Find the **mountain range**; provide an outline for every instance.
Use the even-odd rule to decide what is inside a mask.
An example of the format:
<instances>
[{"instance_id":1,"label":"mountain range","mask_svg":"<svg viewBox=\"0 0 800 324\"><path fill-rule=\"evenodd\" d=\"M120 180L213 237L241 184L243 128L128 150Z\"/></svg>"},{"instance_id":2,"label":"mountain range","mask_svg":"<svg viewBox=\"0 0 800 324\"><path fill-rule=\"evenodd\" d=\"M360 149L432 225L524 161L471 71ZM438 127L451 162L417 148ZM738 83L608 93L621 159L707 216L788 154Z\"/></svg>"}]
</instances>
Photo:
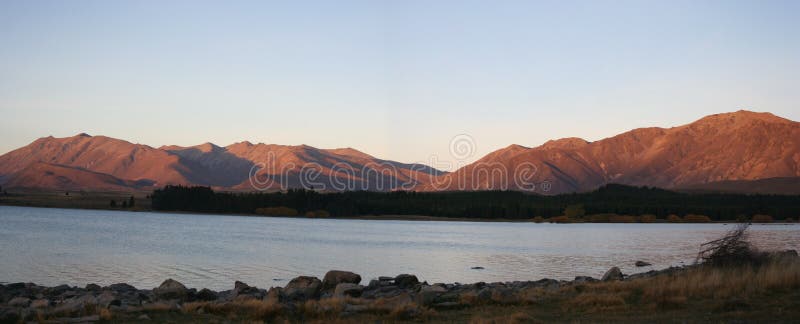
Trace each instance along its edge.
<instances>
[{"instance_id":1,"label":"mountain range","mask_svg":"<svg viewBox=\"0 0 800 324\"><path fill-rule=\"evenodd\" d=\"M574 137L552 140L538 147L512 145L492 152L473 163L449 173L420 164L409 164L380 159L351 148L321 149L305 145L294 146L241 142L224 147L209 143L189 147L173 146L152 147L109 137L81 134L64 138L45 137L0 156L0 185L4 188L27 188L57 190L116 191L149 190L171 184L202 185L224 190L245 191L306 187L336 191L349 190L370 190L374 191L413 190L420 191L509 189L552 194L587 191L608 183L615 183L686 190L773 193L799 193L800 186L800 123L766 113L739 111L707 116L689 124L670 128L641 128L593 142Z\"/></svg>"}]
</instances>

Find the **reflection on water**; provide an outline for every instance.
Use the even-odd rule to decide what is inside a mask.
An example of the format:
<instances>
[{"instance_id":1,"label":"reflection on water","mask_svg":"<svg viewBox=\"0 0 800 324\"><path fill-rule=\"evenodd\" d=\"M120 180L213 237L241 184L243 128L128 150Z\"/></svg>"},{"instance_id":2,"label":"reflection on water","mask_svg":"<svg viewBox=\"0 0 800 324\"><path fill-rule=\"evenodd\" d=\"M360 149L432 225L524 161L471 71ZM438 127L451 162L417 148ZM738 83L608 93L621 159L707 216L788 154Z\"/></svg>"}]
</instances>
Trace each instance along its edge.
<instances>
[{"instance_id":1,"label":"reflection on water","mask_svg":"<svg viewBox=\"0 0 800 324\"><path fill-rule=\"evenodd\" d=\"M252 217L33 208L0 206L0 282L24 281L47 285L127 282L141 288L155 287L166 278L173 278L193 287L206 287L219 290L231 289L236 279L261 287L282 286L290 279L299 275L322 276L329 269L352 270L368 280L377 276L412 273L429 282L458 282L536 280L543 278L568 279L581 275L599 277L611 266L620 266L625 274L692 262L701 243L717 237L734 226L719 224L562 224L341 220ZM753 225L751 234L757 245L765 249L800 249L800 225ZM651 262L653 267L637 268L632 265L638 260Z\"/></svg>"}]
</instances>

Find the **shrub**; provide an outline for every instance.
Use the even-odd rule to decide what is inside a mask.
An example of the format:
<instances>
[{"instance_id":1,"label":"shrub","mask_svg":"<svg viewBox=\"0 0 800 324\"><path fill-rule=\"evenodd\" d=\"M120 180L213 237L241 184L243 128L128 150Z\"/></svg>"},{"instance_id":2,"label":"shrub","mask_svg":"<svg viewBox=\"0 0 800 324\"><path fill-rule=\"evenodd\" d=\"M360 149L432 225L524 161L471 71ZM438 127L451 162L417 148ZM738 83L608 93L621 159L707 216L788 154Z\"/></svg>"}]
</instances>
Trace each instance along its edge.
<instances>
[{"instance_id":1,"label":"shrub","mask_svg":"<svg viewBox=\"0 0 800 324\"><path fill-rule=\"evenodd\" d=\"M679 216L672 214L667 217L667 221L671 223L678 223L682 222L682 220Z\"/></svg>"},{"instance_id":2,"label":"shrub","mask_svg":"<svg viewBox=\"0 0 800 324\"><path fill-rule=\"evenodd\" d=\"M533 218L532 221L536 223L541 223L545 221L545 219L541 216L537 216Z\"/></svg>"},{"instance_id":3,"label":"shrub","mask_svg":"<svg viewBox=\"0 0 800 324\"><path fill-rule=\"evenodd\" d=\"M571 218L577 218L581 217L585 215L585 211L583 205L579 204L575 205L571 205L566 207L564 211L564 216Z\"/></svg>"},{"instance_id":4,"label":"shrub","mask_svg":"<svg viewBox=\"0 0 800 324\"><path fill-rule=\"evenodd\" d=\"M328 211L324 210L313 210L315 211L310 211L306 212L305 216L308 217L317 218L321 218L330 217L330 213Z\"/></svg>"},{"instance_id":5,"label":"shrub","mask_svg":"<svg viewBox=\"0 0 800 324\"><path fill-rule=\"evenodd\" d=\"M702 244L703 249L698 254L697 261L716 266L723 266L749 264L760 264L764 255L753 250L748 240L747 230L749 224L741 224L721 238Z\"/></svg>"},{"instance_id":6,"label":"shrub","mask_svg":"<svg viewBox=\"0 0 800 324\"><path fill-rule=\"evenodd\" d=\"M783 220L786 222L790 222L788 223L794 222L794 219L790 217L788 217Z\"/></svg>"},{"instance_id":7,"label":"shrub","mask_svg":"<svg viewBox=\"0 0 800 324\"><path fill-rule=\"evenodd\" d=\"M613 223L632 223L636 222L636 221L635 217L628 215L614 215L610 216L609 221Z\"/></svg>"},{"instance_id":8,"label":"shrub","mask_svg":"<svg viewBox=\"0 0 800 324\"><path fill-rule=\"evenodd\" d=\"M290 208L280 206L282 207L271 207L259 208L255 210L256 214L270 216L297 216L298 214L297 210Z\"/></svg>"},{"instance_id":9,"label":"shrub","mask_svg":"<svg viewBox=\"0 0 800 324\"><path fill-rule=\"evenodd\" d=\"M693 223L706 223L711 222L711 219L707 216L703 215L689 214L684 217L684 222Z\"/></svg>"},{"instance_id":10,"label":"shrub","mask_svg":"<svg viewBox=\"0 0 800 324\"><path fill-rule=\"evenodd\" d=\"M610 218L614 216L619 216L616 214L610 213L607 213L603 214L595 214L588 216L589 221L595 223L605 223L610 222Z\"/></svg>"},{"instance_id":11,"label":"shrub","mask_svg":"<svg viewBox=\"0 0 800 324\"><path fill-rule=\"evenodd\" d=\"M553 223L570 223L572 222L570 218L566 216L555 216L557 217L552 217L548 219L548 222Z\"/></svg>"},{"instance_id":12,"label":"shrub","mask_svg":"<svg viewBox=\"0 0 800 324\"><path fill-rule=\"evenodd\" d=\"M640 216L639 220L643 223L652 223L656 221L657 219L658 218L654 215L650 214L647 214Z\"/></svg>"},{"instance_id":13,"label":"shrub","mask_svg":"<svg viewBox=\"0 0 800 324\"><path fill-rule=\"evenodd\" d=\"M751 222L756 223L770 223L774 220L773 219L772 217L768 215L757 214L753 216Z\"/></svg>"}]
</instances>

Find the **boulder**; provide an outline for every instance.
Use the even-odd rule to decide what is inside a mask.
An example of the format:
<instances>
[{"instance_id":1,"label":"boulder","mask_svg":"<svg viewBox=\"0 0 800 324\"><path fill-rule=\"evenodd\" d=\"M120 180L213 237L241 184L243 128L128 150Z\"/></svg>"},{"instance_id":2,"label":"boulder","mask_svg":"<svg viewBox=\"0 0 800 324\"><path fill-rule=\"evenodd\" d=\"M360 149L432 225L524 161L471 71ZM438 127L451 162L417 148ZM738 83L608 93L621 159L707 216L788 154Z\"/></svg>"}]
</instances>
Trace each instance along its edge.
<instances>
[{"instance_id":1,"label":"boulder","mask_svg":"<svg viewBox=\"0 0 800 324\"><path fill-rule=\"evenodd\" d=\"M252 296L260 298L261 294L260 290L256 287L252 287L243 282L239 281L235 281L233 292L233 297L246 296Z\"/></svg>"},{"instance_id":2,"label":"boulder","mask_svg":"<svg viewBox=\"0 0 800 324\"><path fill-rule=\"evenodd\" d=\"M60 285L58 286L57 286L45 289L45 295L51 297L55 297L60 296L65 293L71 290L71 288L67 285Z\"/></svg>"},{"instance_id":3,"label":"boulder","mask_svg":"<svg viewBox=\"0 0 800 324\"><path fill-rule=\"evenodd\" d=\"M624 276L619 268L615 266L615 267L610 268L603 276L601 280L601 281L605 281L622 280Z\"/></svg>"},{"instance_id":4,"label":"boulder","mask_svg":"<svg viewBox=\"0 0 800 324\"><path fill-rule=\"evenodd\" d=\"M108 290L111 290L120 293L133 292L138 290L135 287L125 283L116 283L118 284L113 284L108 286L102 289Z\"/></svg>"},{"instance_id":5,"label":"boulder","mask_svg":"<svg viewBox=\"0 0 800 324\"><path fill-rule=\"evenodd\" d=\"M21 321L19 309L14 308L10 307L0 306L0 323L17 323Z\"/></svg>"},{"instance_id":6,"label":"boulder","mask_svg":"<svg viewBox=\"0 0 800 324\"><path fill-rule=\"evenodd\" d=\"M122 302L116 295L113 291L104 291L96 298L97 304L102 307L107 308L111 306L121 306Z\"/></svg>"},{"instance_id":7,"label":"boulder","mask_svg":"<svg viewBox=\"0 0 800 324\"><path fill-rule=\"evenodd\" d=\"M338 284L344 283L359 284L362 280L361 276L352 272L336 270L331 270L326 273L323 280L323 289L326 290L334 289Z\"/></svg>"},{"instance_id":8,"label":"boulder","mask_svg":"<svg viewBox=\"0 0 800 324\"><path fill-rule=\"evenodd\" d=\"M322 283L318 278L309 276L301 276L293 279L285 286L284 291L287 297L292 300L302 300L314 298L318 298L322 289Z\"/></svg>"},{"instance_id":9,"label":"boulder","mask_svg":"<svg viewBox=\"0 0 800 324\"><path fill-rule=\"evenodd\" d=\"M638 260L640 261L636 261L635 264L636 267L641 267L650 266L653 264L644 261Z\"/></svg>"},{"instance_id":10,"label":"boulder","mask_svg":"<svg viewBox=\"0 0 800 324\"><path fill-rule=\"evenodd\" d=\"M574 284L589 283L593 282L597 282L598 280L594 278L587 276L576 276L573 281Z\"/></svg>"},{"instance_id":11,"label":"boulder","mask_svg":"<svg viewBox=\"0 0 800 324\"><path fill-rule=\"evenodd\" d=\"M91 305L96 305L97 303L96 298L90 294L86 294L65 301L58 305L53 309L53 313L57 314L68 315L79 314L85 310L86 306Z\"/></svg>"},{"instance_id":12,"label":"boulder","mask_svg":"<svg viewBox=\"0 0 800 324\"><path fill-rule=\"evenodd\" d=\"M9 300L7 304L12 307L28 307L31 301L29 298L23 297L16 297Z\"/></svg>"},{"instance_id":13,"label":"boulder","mask_svg":"<svg viewBox=\"0 0 800 324\"><path fill-rule=\"evenodd\" d=\"M346 297L360 297L364 289L364 287L360 285L353 283L348 283L344 282L346 283L341 283L336 286L334 292L333 297L339 298Z\"/></svg>"},{"instance_id":14,"label":"boulder","mask_svg":"<svg viewBox=\"0 0 800 324\"><path fill-rule=\"evenodd\" d=\"M46 299L38 299L33 301L32 301L30 305L30 308L36 309L45 308L50 306L50 301Z\"/></svg>"},{"instance_id":15,"label":"boulder","mask_svg":"<svg viewBox=\"0 0 800 324\"><path fill-rule=\"evenodd\" d=\"M436 285L434 286L422 286L417 294L417 304L424 306L429 306L435 303L438 297L444 293L447 292L446 288Z\"/></svg>"},{"instance_id":16,"label":"boulder","mask_svg":"<svg viewBox=\"0 0 800 324\"><path fill-rule=\"evenodd\" d=\"M96 284L89 283L91 284L87 284L84 289L88 291L99 291L103 288L102 287Z\"/></svg>"},{"instance_id":17,"label":"boulder","mask_svg":"<svg viewBox=\"0 0 800 324\"><path fill-rule=\"evenodd\" d=\"M184 300L188 297L188 289L184 285L179 282L172 279L167 279L157 288L153 289L153 293L158 299L169 300L173 299Z\"/></svg>"},{"instance_id":18,"label":"boulder","mask_svg":"<svg viewBox=\"0 0 800 324\"><path fill-rule=\"evenodd\" d=\"M218 299L218 294L215 292L206 288L203 288L195 295L196 299L202 301L213 301Z\"/></svg>"},{"instance_id":19,"label":"boulder","mask_svg":"<svg viewBox=\"0 0 800 324\"><path fill-rule=\"evenodd\" d=\"M394 281L396 285L402 288L411 288L419 284L419 280L418 279L415 275L405 274L400 274L394 278Z\"/></svg>"}]
</instances>

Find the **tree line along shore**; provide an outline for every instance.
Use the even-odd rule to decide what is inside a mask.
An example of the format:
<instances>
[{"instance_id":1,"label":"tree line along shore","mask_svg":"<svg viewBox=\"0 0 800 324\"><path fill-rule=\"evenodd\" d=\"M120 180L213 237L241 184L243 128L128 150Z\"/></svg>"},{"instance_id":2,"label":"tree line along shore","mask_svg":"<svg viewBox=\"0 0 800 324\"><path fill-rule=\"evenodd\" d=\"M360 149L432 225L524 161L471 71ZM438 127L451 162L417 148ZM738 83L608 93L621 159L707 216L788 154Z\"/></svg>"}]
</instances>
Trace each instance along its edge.
<instances>
[{"instance_id":1,"label":"tree line along shore","mask_svg":"<svg viewBox=\"0 0 800 324\"><path fill-rule=\"evenodd\" d=\"M0 205L140 211L192 212L201 213L322 218L390 219L409 220L520 221L559 223L676 223L743 222L763 223L778 222L795 222L800 220L800 196L782 195L708 194L676 192L654 188L608 185L591 192L547 196L511 191L447 192L319 192L311 190L295 189L279 192L219 192L207 187L168 186L151 192L15 191L0 193Z\"/></svg>"},{"instance_id":2,"label":"tree line along shore","mask_svg":"<svg viewBox=\"0 0 800 324\"><path fill-rule=\"evenodd\" d=\"M675 192L655 188L608 185L591 192L546 196L513 191L450 192L368 192L364 191L328 193L299 189L280 192L237 193L233 192L217 192L207 187L168 186L154 191L151 196L152 210L215 213L255 214L269 216L348 217L383 215L421 215L435 217L466 219L531 220L539 222L607 222L618 223L687 222L692 223L717 221L736 222L793 222L800 216L800 196L776 195L705 194Z\"/></svg>"}]
</instances>

